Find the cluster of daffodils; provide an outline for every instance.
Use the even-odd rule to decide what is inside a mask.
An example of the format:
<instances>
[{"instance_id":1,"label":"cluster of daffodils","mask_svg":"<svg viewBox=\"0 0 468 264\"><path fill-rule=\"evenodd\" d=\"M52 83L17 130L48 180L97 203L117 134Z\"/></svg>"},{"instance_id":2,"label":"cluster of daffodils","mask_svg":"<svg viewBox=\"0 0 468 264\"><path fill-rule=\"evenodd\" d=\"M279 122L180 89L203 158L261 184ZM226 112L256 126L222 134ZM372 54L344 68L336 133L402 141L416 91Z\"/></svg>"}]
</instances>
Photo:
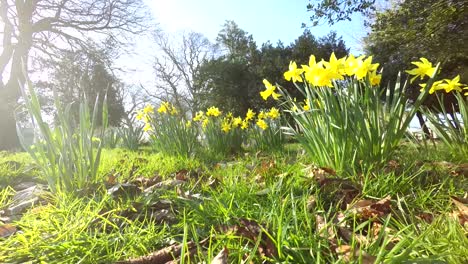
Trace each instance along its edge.
<instances>
[{"instance_id":1,"label":"cluster of daffodils","mask_svg":"<svg viewBox=\"0 0 468 264\"><path fill-rule=\"evenodd\" d=\"M151 121L155 113L154 108L155 107L149 104L140 110L136 112L136 120L141 121L145 124L144 125L143 130L146 132L152 130ZM160 106L157 110L158 114L176 115L178 114L178 110L175 106L168 102L162 102Z\"/></svg>"},{"instance_id":2,"label":"cluster of daffodils","mask_svg":"<svg viewBox=\"0 0 468 264\"><path fill-rule=\"evenodd\" d=\"M461 92L464 90L468 90L468 88L465 84L460 83L460 76L458 75L452 79L445 79L434 82L429 90L429 94L432 94L439 90L443 90L447 93L452 91ZM436 73L436 67L433 67L432 63L425 58L420 58L420 61L412 62L417 68L405 71L409 74L415 76L411 79L411 83L420 76L420 80L423 80L426 76L430 78ZM427 84L419 84L421 87L421 92L426 89ZM468 91L464 95L468 96Z\"/></svg>"},{"instance_id":3,"label":"cluster of daffodils","mask_svg":"<svg viewBox=\"0 0 468 264\"><path fill-rule=\"evenodd\" d=\"M213 106L213 107L208 108L206 112L201 111L197 112L192 121L199 123L204 130L210 123L219 122L219 129L224 132L228 133L234 129L246 130L256 124L260 129L265 130L269 127L268 122L270 120L274 120L279 119L280 113L278 109L274 107L267 111L260 111L257 115L252 109L248 109L248 110L244 118L239 116L235 117L230 111L225 115L223 115L219 108Z\"/></svg>"},{"instance_id":4,"label":"cluster of daffodils","mask_svg":"<svg viewBox=\"0 0 468 264\"><path fill-rule=\"evenodd\" d=\"M372 56L367 57L363 56L357 57L357 58L352 55L337 59L333 52L330 57L329 61L322 60L318 62L313 54L310 56L308 65L303 65L299 69L295 61L291 61L289 65L289 70L284 73L284 77L287 81L298 82L302 82L306 81L309 84L318 87L333 87L333 82L339 80L344 80L346 76L353 77L360 81L365 79L367 77L372 86L379 85L381 78L381 74L377 74L378 63L372 63ZM279 98L280 94L275 92L276 87L266 80L263 80L266 90L262 91L260 94L264 100L267 100L269 96L276 100Z\"/></svg>"}]
</instances>

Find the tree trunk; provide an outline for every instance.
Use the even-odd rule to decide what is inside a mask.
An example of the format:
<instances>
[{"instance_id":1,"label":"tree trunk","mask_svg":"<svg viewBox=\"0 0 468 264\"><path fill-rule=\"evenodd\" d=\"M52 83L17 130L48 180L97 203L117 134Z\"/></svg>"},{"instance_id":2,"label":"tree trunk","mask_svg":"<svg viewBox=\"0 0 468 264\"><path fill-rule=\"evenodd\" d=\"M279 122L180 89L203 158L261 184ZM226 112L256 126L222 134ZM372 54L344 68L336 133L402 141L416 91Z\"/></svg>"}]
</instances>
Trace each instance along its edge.
<instances>
[{"instance_id":1,"label":"tree trunk","mask_svg":"<svg viewBox=\"0 0 468 264\"><path fill-rule=\"evenodd\" d=\"M18 137L16 129L16 123L14 115L14 109L16 102L7 102L3 96L0 100L0 114L1 112L0 119L0 150L11 150L18 149L20 146Z\"/></svg>"}]
</instances>

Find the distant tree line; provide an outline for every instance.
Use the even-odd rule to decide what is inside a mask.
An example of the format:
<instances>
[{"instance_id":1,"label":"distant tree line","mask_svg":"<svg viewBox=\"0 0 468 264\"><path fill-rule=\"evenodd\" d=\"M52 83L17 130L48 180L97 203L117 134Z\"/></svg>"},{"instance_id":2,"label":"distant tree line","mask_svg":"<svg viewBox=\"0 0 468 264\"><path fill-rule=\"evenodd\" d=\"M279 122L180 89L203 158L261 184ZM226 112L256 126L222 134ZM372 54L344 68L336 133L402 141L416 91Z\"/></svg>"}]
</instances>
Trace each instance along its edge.
<instances>
[{"instance_id":1,"label":"distant tree line","mask_svg":"<svg viewBox=\"0 0 468 264\"><path fill-rule=\"evenodd\" d=\"M171 101L180 108L185 109L192 113L196 111L203 110L213 105L237 115L244 114L249 109L259 110L264 108L271 107L273 102L262 100L258 93L265 88L261 80L265 78L272 82L289 88L294 93L293 86L284 80L283 74L288 68L289 62L293 60L300 64L308 64L309 56L313 54L319 59L328 59L333 51L338 56L346 56L349 51L341 37L334 32L320 38L315 37L310 30L306 30L292 43L286 46L281 41L274 45L269 42L263 43L259 48L253 36L239 27L234 21L226 21L219 33L215 43L211 43L202 36L195 33L186 34L182 37L183 43L178 50L170 45L165 36L158 35L156 37L163 53L156 60L154 69L157 77L158 92L148 91L150 95L158 94L157 99ZM180 98L184 98L184 102L181 106ZM300 99L301 95L297 93L296 96ZM183 78L184 82L180 82Z\"/></svg>"}]
</instances>

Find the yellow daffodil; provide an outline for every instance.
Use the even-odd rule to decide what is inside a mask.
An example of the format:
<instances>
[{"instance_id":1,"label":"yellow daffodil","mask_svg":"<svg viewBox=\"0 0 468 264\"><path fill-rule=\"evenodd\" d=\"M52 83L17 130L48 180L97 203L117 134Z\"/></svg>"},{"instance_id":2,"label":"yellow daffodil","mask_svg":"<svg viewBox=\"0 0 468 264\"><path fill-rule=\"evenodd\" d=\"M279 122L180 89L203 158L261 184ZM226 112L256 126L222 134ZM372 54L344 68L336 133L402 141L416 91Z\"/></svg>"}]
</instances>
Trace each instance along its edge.
<instances>
[{"instance_id":1,"label":"yellow daffodil","mask_svg":"<svg viewBox=\"0 0 468 264\"><path fill-rule=\"evenodd\" d=\"M178 110L172 105L169 107L171 108L170 113L172 115L177 115L178 114Z\"/></svg>"},{"instance_id":2,"label":"yellow daffodil","mask_svg":"<svg viewBox=\"0 0 468 264\"><path fill-rule=\"evenodd\" d=\"M439 90L443 90L444 88L443 84L442 86L443 81L435 81L432 85L429 91L429 94L433 94L435 91ZM425 88L426 89L427 84L419 84L422 88L421 87L420 91L423 92Z\"/></svg>"},{"instance_id":3,"label":"yellow daffodil","mask_svg":"<svg viewBox=\"0 0 468 264\"><path fill-rule=\"evenodd\" d=\"M221 111L216 107L212 106L213 107L208 108L206 114L207 116L211 116L216 117L220 115L221 115Z\"/></svg>"},{"instance_id":4,"label":"yellow daffodil","mask_svg":"<svg viewBox=\"0 0 468 264\"><path fill-rule=\"evenodd\" d=\"M464 87L466 88L463 88L463 90L467 90L464 94L464 96L468 96L468 87Z\"/></svg>"},{"instance_id":5,"label":"yellow daffodil","mask_svg":"<svg viewBox=\"0 0 468 264\"><path fill-rule=\"evenodd\" d=\"M267 100L269 96L272 96L274 100L278 100L278 99L280 96L281 95L273 91L277 90L276 89L276 86L272 85L268 80L264 79L263 82L266 88L267 89L261 92L260 93L261 97L265 100Z\"/></svg>"},{"instance_id":6,"label":"yellow daffodil","mask_svg":"<svg viewBox=\"0 0 468 264\"><path fill-rule=\"evenodd\" d=\"M432 63L430 62L425 58L420 58L420 61L415 62L411 62L418 67L411 70L406 70L407 73L414 76L411 80L412 83L418 76L422 80L424 76L432 77L435 73L436 68L432 67Z\"/></svg>"},{"instance_id":7,"label":"yellow daffodil","mask_svg":"<svg viewBox=\"0 0 468 264\"><path fill-rule=\"evenodd\" d=\"M279 118L280 114L278 109L274 107L273 106L267 114L268 117L272 119L276 119Z\"/></svg>"},{"instance_id":8,"label":"yellow daffodil","mask_svg":"<svg viewBox=\"0 0 468 264\"><path fill-rule=\"evenodd\" d=\"M154 111L154 107L152 105L148 104L143 110L143 113L147 114L155 112Z\"/></svg>"},{"instance_id":9,"label":"yellow daffodil","mask_svg":"<svg viewBox=\"0 0 468 264\"><path fill-rule=\"evenodd\" d=\"M143 119L145 116L146 115L144 111L137 111L136 120L143 120Z\"/></svg>"},{"instance_id":10,"label":"yellow daffodil","mask_svg":"<svg viewBox=\"0 0 468 264\"><path fill-rule=\"evenodd\" d=\"M305 99L304 102L305 103L303 107L303 110L306 111L310 110L310 107L309 100Z\"/></svg>"},{"instance_id":11,"label":"yellow daffodil","mask_svg":"<svg viewBox=\"0 0 468 264\"><path fill-rule=\"evenodd\" d=\"M235 127L240 127L238 126L242 125L242 118L240 117L235 117L237 118L233 118L232 122L232 126Z\"/></svg>"},{"instance_id":12,"label":"yellow daffodil","mask_svg":"<svg viewBox=\"0 0 468 264\"><path fill-rule=\"evenodd\" d=\"M368 75L369 72L376 71L379 65L378 63L374 64L372 64L372 56L369 56L368 58L363 61L364 60L357 60L357 64L355 74L357 80L360 80L364 78Z\"/></svg>"},{"instance_id":13,"label":"yellow daffodil","mask_svg":"<svg viewBox=\"0 0 468 264\"><path fill-rule=\"evenodd\" d=\"M345 75L345 63L346 57L341 58L337 59L334 53L335 52L333 52L330 57L330 58L329 62L324 62L324 65L326 69L330 72L330 75L333 75L333 79L338 79L342 80L344 79L343 75Z\"/></svg>"},{"instance_id":14,"label":"yellow daffodil","mask_svg":"<svg viewBox=\"0 0 468 264\"><path fill-rule=\"evenodd\" d=\"M258 127L259 127L263 130L266 130L268 128L268 124L264 121L266 120L260 119L258 119L256 123Z\"/></svg>"},{"instance_id":15,"label":"yellow daffodil","mask_svg":"<svg viewBox=\"0 0 468 264\"><path fill-rule=\"evenodd\" d=\"M249 109L247 110L249 111L247 111L245 119L246 121L253 120L253 119L255 116L255 112L253 110Z\"/></svg>"},{"instance_id":16,"label":"yellow daffodil","mask_svg":"<svg viewBox=\"0 0 468 264\"><path fill-rule=\"evenodd\" d=\"M380 84L382 76L381 74L376 74L376 71L371 71L369 74L369 80L372 86L376 86Z\"/></svg>"},{"instance_id":17,"label":"yellow daffodil","mask_svg":"<svg viewBox=\"0 0 468 264\"><path fill-rule=\"evenodd\" d=\"M461 87L465 85L463 84L461 84L460 81L460 75L455 76L452 80L448 79L444 79L444 83L440 85L444 87L444 89L446 93L448 93L454 90L461 93L462 89Z\"/></svg>"},{"instance_id":18,"label":"yellow daffodil","mask_svg":"<svg viewBox=\"0 0 468 264\"><path fill-rule=\"evenodd\" d=\"M157 113L167 113L170 107L170 104L167 102L163 102L160 106L157 111L159 112Z\"/></svg>"},{"instance_id":19,"label":"yellow daffodil","mask_svg":"<svg viewBox=\"0 0 468 264\"><path fill-rule=\"evenodd\" d=\"M145 132L153 130L152 129L152 128L150 124L148 123L146 123L144 127L143 128L143 129Z\"/></svg>"},{"instance_id":20,"label":"yellow daffodil","mask_svg":"<svg viewBox=\"0 0 468 264\"><path fill-rule=\"evenodd\" d=\"M332 87L332 80L336 78L340 78L341 77L334 69L330 68L324 68L326 62L322 60L318 63L316 63L314 55L311 55L309 61L309 65L301 65L304 71L304 75L307 82L315 86L325 86Z\"/></svg>"},{"instance_id":21,"label":"yellow daffodil","mask_svg":"<svg viewBox=\"0 0 468 264\"><path fill-rule=\"evenodd\" d=\"M192 126L192 122L189 120L187 120L185 124L186 127L189 128Z\"/></svg>"},{"instance_id":22,"label":"yellow daffodil","mask_svg":"<svg viewBox=\"0 0 468 264\"><path fill-rule=\"evenodd\" d=\"M257 119L264 119L266 114L265 113L263 110L259 112L257 117L259 118Z\"/></svg>"},{"instance_id":23,"label":"yellow daffodil","mask_svg":"<svg viewBox=\"0 0 468 264\"><path fill-rule=\"evenodd\" d=\"M284 73L284 78L288 81L298 82L302 82L303 80L301 75L303 72L303 70L302 69L298 69L297 66L296 62L290 60L289 69L288 71Z\"/></svg>"},{"instance_id":24,"label":"yellow daffodil","mask_svg":"<svg viewBox=\"0 0 468 264\"><path fill-rule=\"evenodd\" d=\"M241 125L241 129L244 130L248 128L249 126L249 121L247 120L243 120Z\"/></svg>"},{"instance_id":25,"label":"yellow daffodil","mask_svg":"<svg viewBox=\"0 0 468 264\"><path fill-rule=\"evenodd\" d=\"M202 122L202 128L206 128L206 127L209 123L209 119L206 117L205 117Z\"/></svg>"},{"instance_id":26,"label":"yellow daffodil","mask_svg":"<svg viewBox=\"0 0 468 264\"><path fill-rule=\"evenodd\" d=\"M346 75L351 76L355 75L358 70L359 65L362 64L364 56L359 56L361 57L356 58L352 55L351 55L349 56L348 56L345 62L345 71Z\"/></svg>"},{"instance_id":27,"label":"yellow daffodil","mask_svg":"<svg viewBox=\"0 0 468 264\"><path fill-rule=\"evenodd\" d=\"M228 133L231 129L231 124L228 120L228 119L225 118L222 123L221 126L221 130L226 133Z\"/></svg>"},{"instance_id":28,"label":"yellow daffodil","mask_svg":"<svg viewBox=\"0 0 468 264\"><path fill-rule=\"evenodd\" d=\"M193 119L193 121L198 122L198 121L202 121L202 120L204 116L204 115L203 111L198 111Z\"/></svg>"}]
</instances>

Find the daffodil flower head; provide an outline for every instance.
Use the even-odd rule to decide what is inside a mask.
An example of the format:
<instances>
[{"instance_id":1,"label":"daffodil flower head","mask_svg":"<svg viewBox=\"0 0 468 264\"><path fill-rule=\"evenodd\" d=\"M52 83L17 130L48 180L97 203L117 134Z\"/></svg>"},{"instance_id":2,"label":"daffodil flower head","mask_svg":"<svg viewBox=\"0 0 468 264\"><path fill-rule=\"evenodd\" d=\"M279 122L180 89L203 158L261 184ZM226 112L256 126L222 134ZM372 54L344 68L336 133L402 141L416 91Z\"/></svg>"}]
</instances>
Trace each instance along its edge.
<instances>
[{"instance_id":1,"label":"daffodil flower head","mask_svg":"<svg viewBox=\"0 0 468 264\"><path fill-rule=\"evenodd\" d=\"M333 87L332 82L333 78L340 78L340 75L339 75L331 69L325 69L324 66L325 65L324 61L322 61L318 63L313 65L309 64L310 65L302 65L302 66L304 70L304 74L307 82L315 86L324 86Z\"/></svg>"},{"instance_id":2,"label":"daffodil flower head","mask_svg":"<svg viewBox=\"0 0 468 264\"><path fill-rule=\"evenodd\" d=\"M146 105L144 109L143 108L143 112L146 114L149 114L154 112L154 108L151 104L147 104L149 105Z\"/></svg>"},{"instance_id":3,"label":"daffodil flower head","mask_svg":"<svg viewBox=\"0 0 468 264\"><path fill-rule=\"evenodd\" d=\"M247 120L243 120L241 125L241 129L244 130L248 128L249 126L249 121Z\"/></svg>"},{"instance_id":4,"label":"daffodil flower head","mask_svg":"<svg viewBox=\"0 0 468 264\"><path fill-rule=\"evenodd\" d=\"M261 97L265 100L269 99L267 98L271 96L272 96L274 100L278 100L278 99L280 96L281 95L275 92L276 88L276 86L272 85L268 80L264 79L263 82L265 86L266 90L260 92Z\"/></svg>"},{"instance_id":5,"label":"daffodil flower head","mask_svg":"<svg viewBox=\"0 0 468 264\"><path fill-rule=\"evenodd\" d=\"M226 133L228 133L231 129L231 125L230 121L226 118L224 118L222 123L221 126L221 130Z\"/></svg>"},{"instance_id":6,"label":"daffodil flower head","mask_svg":"<svg viewBox=\"0 0 468 264\"><path fill-rule=\"evenodd\" d=\"M147 132L152 130L152 128L150 124L148 123L147 122L143 128L143 131Z\"/></svg>"},{"instance_id":7,"label":"daffodil flower head","mask_svg":"<svg viewBox=\"0 0 468 264\"><path fill-rule=\"evenodd\" d=\"M290 60L289 69L288 71L284 73L284 78L288 81L298 82L302 82L303 81L302 77L303 69L298 69L297 66L296 62Z\"/></svg>"},{"instance_id":8,"label":"daffodil flower head","mask_svg":"<svg viewBox=\"0 0 468 264\"><path fill-rule=\"evenodd\" d=\"M268 128L268 124L266 123L264 119L258 119L256 123L258 127L259 127L263 130L266 130Z\"/></svg>"},{"instance_id":9,"label":"daffodil flower head","mask_svg":"<svg viewBox=\"0 0 468 264\"><path fill-rule=\"evenodd\" d=\"M220 115L221 115L221 111L216 107L212 106L213 107L208 108L206 114L206 116L210 116L217 117Z\"/></svg>"},{"instance_id":10,"label":"daffodil flower head","mask_svg":"<svg viewBox=\"0 0 468 264\"><path fill-rule=\"evenodd\" d=\"M198 121L202 121L202 120L204 116L204 112L202 111L198 111L193 119L193 121L198 122Z\"/></svg>"},{"instance_id":11,"label":"daffodil flower head","mask_svg":"<svg viewBox=\"0 0 468 264\"><path fill-rule=\"evenodd\" d=\"M338 79L342 80L344 79L343 75L345 74L345 58L337 59L334 53L332 53L329 62L323 61L323 64L327 72L328 72L327 75L330 76L330 79Z\"/></svg>"},{"instance_id":12,"label":"daffodil flower head","mask_svg":"<svg viewBox=\"0 0 468 264\"><path fill-rule=\"evenodd\" d=\"M242 118L240 117L236 117L234 118L233 118L232 122L232 126L235 127L235 128L240 126L241 124L242 126Z\"/></svg>"},{"instance_id":13,"label":"daffodil flower head","mask_svg":"<svg viewBox=\"0 0 468 264\"><path fill-rule=\"evenodd\" d=\"M206 128L209 123L209 119L207 117L203 117L205 118L202 120L202 128Z\"/></svg>"},{"instance_id":14,"label":"daffodil flower head","mask_svg":"<svg viewBox=\"0 0 468 264\"><path fill-rule=\"evenodd\" d=\"M173 105L171 103L170 107L171 111L170 109L170 114L173 115L177 115L178 113L178 112L177 108Z\"/></svg>"},{"instance_id":15,"label":"daffodil flower head","mask_svg":"<svg viewBox=\"0 0 468 264\"><path fill-rule=\"evenodd\" d=\"M253 119L255 116L255 112L253 110L249 108L246 114L245 120L250 121L248 120L253 120Z\"/></svg>"},{"instance_id":16,"label":"daffodil flower head","mask_svg":"<svg viewBox=\"0 0 468 264\"><path fill-rule=\"evenodd\" d=\"M373 71L369 72L369 80L372 86L376 86L380 84L382 76L381 74L377 74L376 71Z\"/></svg>"},{"instance_id":17,"label":"daffodil flower head","mask_svg":"<svg viewBox=\"0 0 468 264\"><path fill-rule=\"evenodd\" d=\"M163 102L160 106L157 111L159 112L157 113L168 113L170 106L171 105L167 102Z\"/></svg>"},{"instance_id":18,"label":"daffodil flower head","mask_svg":"<svg viewBox=\"0 0 468 264\"><path fill-rule=\"evenodd\" d=\"M264 111L263 110L259 112L257 117L259 118L257 119L264 119L266 115Z\"/></svg>"},{"instance_id":19,"label":"daffodil flower head","mask_svg":"<svg viewBox=\"0 0 468 264\"><path fill-rule=\"evenodd\" d=\"M346 75L351 76L355 75L356 71L357 72L360 61L362 61L363 56L356 58L351 54L351 55L346 58L345 65L345 71Z\"/></svg>"},{"instance_id":20,"label":"daffodil flower head","mask_svg":"<svg viewBox=\"0 0 468 264\"><path fill-rule=\"evenodd\" d=\"M363 60L357 60L356 70L355 71L355 75L357 80L361 80L367 76L369 72L376 71L379 65L378 63L374 64L372 64L372 56L369 56L367 59Z\"/></svg>"},{"instance_id":21,"label":"daffodil flower head","mask_svg":"<svg viewBox=\"0 0 468 264\"><path fill-rule=\"evenodd\" d=\"M305 111L309 111L310 109L310 104L308 99L305 99L304 102L303 110Z\"/></svg>"},{"instance_id":22,"label":"daffodil flower head","mask_svg":"<svg viewBox=\"0 0 468 264\"><path fill-rule=\"evenodd\" d=\"M274 107L272 107L267 114L268 117L272 119L278 119L280 117L280 113L278 109Z\"/></svg>"},{"instance_id":23,"label":"daffodil flower head","mask_svg":"<svg viewBox=\"0 0 468 264\"><path fill-rule=\"evenodd\" d=\"M429 94L433 94L434 93L438 90L444 90L443 82L441 79L440 81L436 81L434 82L429 90ZM423 92L426 88L427 84L420 84L418 85L422 87L420 90L420 92Z\"/></svg>"},{"instance_id":24,"label":"daffodil flower head","mask_svg":"<svg viewBox=\"0 0 468 264\"><path fill-rule=\"evenodd\" d=\"M461 92L462 90L462 88L460 88L466 84L460 84L460 75L457 75L457 76L450 80L451 79L444 79L444 83L441 85L443 86L446 93L453 91Z\"/></svg>"},{"instance_id":25,"label":"daffodil flower head","mask_svg":"<svg viewBox=\"0 0 468 264\"><path fill-rule=\"evenodd\" d=\"M137 110L136 119L137 120L143 120L144 116L146 115L144 111L142 110L138 111Z\"/></svg>"},{"instance_id":26,"label":"daffodil flower head","mask_svg":"<svg viewBox=\"0 0 468 264\"><path fill-rule=\"evenodd\" d=\"M417 67L413 69L409 70L406 70L407 73L414 76L411 80L412 83L418 76L422 80L425 76L432 77L435 73L436 68L432 67L432 63L430 62L425 58L420 58L420 61L413 62L411 63L417 66Z\"/></svg>"}]
</instances>

